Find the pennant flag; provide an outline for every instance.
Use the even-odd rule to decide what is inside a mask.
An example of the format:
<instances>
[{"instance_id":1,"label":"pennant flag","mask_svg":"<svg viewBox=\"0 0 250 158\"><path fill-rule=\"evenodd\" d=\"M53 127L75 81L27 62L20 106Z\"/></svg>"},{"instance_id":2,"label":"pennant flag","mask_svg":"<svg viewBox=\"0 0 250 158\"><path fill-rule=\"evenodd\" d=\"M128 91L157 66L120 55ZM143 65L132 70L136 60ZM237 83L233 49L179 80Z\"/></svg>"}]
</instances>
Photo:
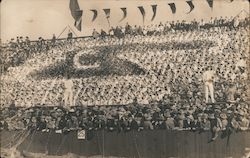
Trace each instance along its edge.
<instances>
[{"instance_id":1,"label":"pennant flag","mask_svg":"<svg viewBox=\"0 0 250 158\"><path fill-rule=\"evenodd\" d=\"M70 7L71 14L75 21L74 26L80 31L81 31L82 15L83 11L81 10L80 9L79 5L77 0L70 0L69 9Z\"/></svg>"},{"instance_id":2,"label":"pennant flag","mask_svg":"<svg viewBox=\"0 0 250 158\"><path fill-rule=\"evenodd\" d=\"M103 10L105 13L109 26L110 26L109 17L110 19L110 9L103 9Z\"/></svg>"},{"instance_id":3,"label":"pennant flag","mask_svg":"<svg viewBox=\"0 0 250 158\"><path fill-rule=\"evenodd\" d=\"M176 8L175 3L170 3L167 5L169 5L173 14L177 13L176 12Z\"/></svg>"},{"instance_id":4,"label":"pennant flag","mask_svg":"<svg viewBox=\"0 0 250 158\"><path fill-rule=\"evenodd\" d=\"M213 0L207 0L207 2L210 8L213 8Z\"/></svg>"},{"instance_id":5,"label":"pennant flag","mask_svg":"<svg viewBox=\"0 0 250 158\"><path fill-rule=\"evenodd\" d=\"M79 18L79 19L75 21L74 25L77 29L77 30L81 31L82 29L81 30L82 26L82 17L81 19L83 11L82 10L78 10L77 12L76 10L76 14Z\"/></svg>"},{"instance_id":6,"label":"pennant flag","mask_svg":"<svg viewBox=\"0 0 250 158\"><path fill-rule=\"evenodd\" d=\"M123 12L123 17L119 22L123 21L127 16L127 8L120 8Z\"/></svg>"},{"instance_id":7,"label":"pennant flag","mask_svg":"<svg viewBox=\"0 0 250 158\"><path fill-rule=\"evenodd\" d=\"M194 6L192 1L186 1L189 6L190 6L190 10L187 14L191 12L192 10L193 12Z\"/></svg>"},{"instance_id":8,"label":"pennant flag","mask_svg":"<svg viewBox=\"0 0 250 158\"><path fill-rule=\"evenodd\" d=\"M139 9L142 15L143 19L143 24L145 20L145 11L143 7L144 6L138 6Z\"/></svg>"},{"instance_id":9,"label":"pennant flag","mask_svg":"<svg viewBox=\"0 0 250 158\"><path fill-rule=\"evenodd\" d=\"M230 2L233 2L235 0L230 0Z\"/></svg>"},{"instance_id":10,"label":"pennant flag","mask_svg":"<svg viewBox=\"0 0 250 158\"><path fill-rule=\"evenodd\" d=\"M93 12L93 15L92 22L96 19L98 14L97 10L93 9L91 10L89 10Z\"/></svg>"},{"instance_id":11,"label":"pennant flag","mask_svg":"<svg viewBox=\"0 0 250 158\"><path fill-rule=\"evenodd\" d=\"M151 5L153 13L153 15L151 19L151 21L153 21L156 15L157 7L157 5Z\"/></svg>"},{"instance_id":12,"label":"pennant flag","mask_svg":"<svg viewBox=\"0 0 250 158\"><path fill-rule=\"evenodd\" d=\"M106 18L110 18L110 9L103 9L105 13L106 17Z\"/></svg>"}]
</instances>

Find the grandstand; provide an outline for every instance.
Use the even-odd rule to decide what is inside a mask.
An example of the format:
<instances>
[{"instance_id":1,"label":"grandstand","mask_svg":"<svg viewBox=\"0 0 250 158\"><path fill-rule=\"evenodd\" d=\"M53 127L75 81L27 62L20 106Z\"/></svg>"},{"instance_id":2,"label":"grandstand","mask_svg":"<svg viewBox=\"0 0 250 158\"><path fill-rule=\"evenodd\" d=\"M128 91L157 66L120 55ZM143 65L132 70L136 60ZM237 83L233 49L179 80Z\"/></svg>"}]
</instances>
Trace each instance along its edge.
<instances>
[{"instance_id":1,"label":"grandstand","mask_svg":"<svg viewBox=\"0 0 250 158\"><path fill-rule=\"evenodd\" d=\"M228 138L238 132L243 132L249 130L249 103L247 61L249 57L249 18L241 20L235 27L234 22L224 18L221 22L215 20L211 23L202 24L198 22L188 24L176 23L169 25L162 25L162 29L150 28L140 31L131 27L129 33L124 33L118 35L68 39L52 41L41 39L32 43L28 40L11 41L3 50L1 56L2 71L1 76L1 129L18 132L24 130L38 131L43 139L43 133L55 131L65 134L72 131L85 130L89 132L88 137L91 141L91 131L95 134L94 140L98 141L98 133L107 132L102 138L110 137L108 132L129 132L152 131L159 132L159 130L188 131L200 133L211 131L211 135L206 135L210 141L215 141L220 133L224 133L224 138ZM215 103L211 104L205 103L202 75L207 67L212 67L216 74L214 86ZM69 107L65 106L64 94L65 88L65 79L72 81L73 104ZM89 156L96 152L105 155L104 151L88 151ZM200 155L189 155L196 157L205 157L205 150L199 150L204 152ZM43 151L40 147L35 147L31 150ZM235 152L236 156L241 155L244 151ZM63 150L75 151L65 146ZM216 157L228 156L226 152ZM140 157L136 150L130 152L138 154L134 157ZM249 145L247 141L241 147ZM194 154L199 149L192 149ZM110 151L108 156L115 154ZM181 157L188 152L182 152ZM11 146L8 142L3 145ZM53 148L53 144L46 145ZM217 125L218 118L221 124ZM86 148L89 144L83 144ZM26 145L20 145L22 149ZM76 150L80 154L86 154ZM50 151L61 151L58 149Z\"/></svg>"}]
</instances>

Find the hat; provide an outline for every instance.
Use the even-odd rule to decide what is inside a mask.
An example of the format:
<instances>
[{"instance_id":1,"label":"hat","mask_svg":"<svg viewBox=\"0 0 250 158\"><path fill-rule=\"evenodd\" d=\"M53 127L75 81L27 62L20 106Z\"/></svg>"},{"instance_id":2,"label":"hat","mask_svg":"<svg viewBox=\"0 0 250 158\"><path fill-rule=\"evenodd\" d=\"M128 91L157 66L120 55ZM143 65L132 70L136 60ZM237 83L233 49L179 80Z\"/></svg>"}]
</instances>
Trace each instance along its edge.
<instances>
[{"instance_id":1,"label":"hat","mask_svg":"<svg viewBox=\"0 0 250 158\"><path fill-rule=\"evenodd\" d=\"M202 116L203 119L207 119L208 118L208 114L204 113Z\"/></svg>"},{"instance_id":2,"label":"hat","mask_svg":"<svg viewBox=\"0 0 250 158\"><path fill-rule=\"evenodd\" d=\"M191 120L195 120L194 119L193 115L188 115L187 118Z\"/></svg>"},{"instance_id":3,"label":"hat","mask_svg":"<svg viewBox=\"0 0 250 158\"><path fill-rule=\"evenodd\" d=\"M166 112L165 114L164 112L164 116L167 118L171 117L171 116L170 112Z\"/></svg>"},{"instance_id":4,"label":"hat","mask_svg":"<svg viewBox=\"0 0 250 158\"><path fill-rule=\"evenodd\" d=\"M223 113L227 113L229 111L225 108L223 109L222 110Z\"/></svg>"},{"instance_id":5,"label":"hat","mask_svg":"<svg viewBox=\"0 0 250 158\"><path fill-rule=\"evenodd\" d=\"M239 110L238 113L240 116L244 116L244 111L243 110Z\"/></svg>"},{"instance_id":6,"label":"hat","mask_svg":"<svg viewBox=\"0 0 250 158\"><path fill-rule=\"evenodd\" d=\"M75 110L76 109L72 108L68 111L71 112L75 112Z\"/></svg>"},{"instance_id":7,"label":"hat","mask_svg":"<svg viewBox=\"0 0 250 158\"><path fill-rule=\"evenodd\" d=\"M177 117L181 120L184 120L185 119L185 115L183 114L181 114Z\"/></svg>"},{"instance_id":8,"label":"hat","mask_svg":"<svg viewBox=\"0 0 250 158\"><path fill-rule=\"evenodd\" d=\"M217 104L218 105L214 105L214 109L221 109L221 107Z\"/></svg>"},{"instance_id":9,"label":"hat","mask_svg":"<svg viewBox=\"0 0 250 158\"><path fill-rule=\"evenodd\" d=\"M227 119L227 115L225 113L221 113L220 116L222 119Z\"/></svg>"},{"instance_id":10,"label":"hat","mask_svg":"<svg viewBox=\"0 0 250 158\"><path fill-rule=\"evenodd\" d=\"M214 112L217 113L221 113L221 110L217 109L215 109Z\"/></svg>"},{"instance_id":11,"label":"hat","mask_svg":"<svg viewBox=\"0 0 250 158\"><path fill-rule=\"evenodd\" d=\"M197 117L201 117L205 114L200 113L199 114L198 112Z\"/></svg>"},{"instance_id":12,"label":"hat","mask_svg":"<svg viewBox=\"0 0 250 158\"><path fill-rule=\"evenodd\" d=\"M210 113L212 114L209 114L209 118L211 119L215 119L215 117L214 113Z\"/></svg>"}]
</instances>

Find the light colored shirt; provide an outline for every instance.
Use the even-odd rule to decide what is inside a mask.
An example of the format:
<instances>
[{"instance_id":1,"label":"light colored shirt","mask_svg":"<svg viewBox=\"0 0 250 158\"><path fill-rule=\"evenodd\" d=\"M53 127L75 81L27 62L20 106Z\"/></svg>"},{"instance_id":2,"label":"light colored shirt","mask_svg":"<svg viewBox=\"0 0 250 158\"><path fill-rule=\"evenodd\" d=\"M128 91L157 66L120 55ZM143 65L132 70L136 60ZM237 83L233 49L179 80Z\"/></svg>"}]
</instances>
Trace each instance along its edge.
<instances>
[{"instance_id":1,"label":"light colored shirt","mask_svg":"<svg viewBox=\"0 0 250 158\"><path fill-rule=\"evenodd\" d=\"M64 80L65 91L72 91L73 85L73 81L71 80Z\"/></svg>"},{"instance_id":2,"label":"light colored shirt","mask_svg":"<svg viewBox=\"0 0 250 158\"><path fill-rule=\"evenodd\" d=\"M210 70L205 72L204 71L203 77L203 81L206 82L208 81L212 82L213 81L215 76L215 72Z\"/></svg>"}]
</instances>

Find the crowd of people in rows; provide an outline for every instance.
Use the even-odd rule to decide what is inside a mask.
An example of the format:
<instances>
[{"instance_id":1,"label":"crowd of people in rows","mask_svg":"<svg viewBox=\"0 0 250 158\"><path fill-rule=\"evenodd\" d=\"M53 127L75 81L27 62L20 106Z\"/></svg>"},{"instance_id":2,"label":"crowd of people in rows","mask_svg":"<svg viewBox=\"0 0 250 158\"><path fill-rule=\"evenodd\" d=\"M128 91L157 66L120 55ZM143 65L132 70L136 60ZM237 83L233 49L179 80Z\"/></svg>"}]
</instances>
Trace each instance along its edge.
<instances>
[{"instance_id":1,"label":"crowd of people in rows","mask_svg":"<svg viewBox=\"0 0 250 158\"><path fill-rule=\"evenodd\" d=\"M163 102L153 102L148 105L139 104L135 98L134 102L125 106L109 106L73 107L69 108L57 107L42 107L18 108L13 104L9 107L1 110L1 115L0 128L7 130L23 130L27 129L36 130L44 132L53 131L60 131L63 133L75 130L83 130L90 131L103 130L120 132L150 130L187 130L203 132L206 131L212 131L213 135L213 140L217 138L220 131L227 132L224 134L228 134L235 132L249 130L250 126L250 111L249 104L245 103L229 103L194 106L190 106L189 104L167 104Z\"/></svg>"},{"instance_id":2,"label":"crowd of people in rows","mask_svg":"<svg viewBox=\"0 0 250 158\"><path fill-rule=\"evenodd\" d=\"M191 31L199 29L203 30L204 29L209 29L215 27L228 27L231 29L238 27L244 27L248 25L250 19L246 19L242 21L238 20L237 17L214 18L210 17L212 18L210 20L206 20L202 19L198 22L195 18L193 21L188 22L184 20L180 21L179 20L170 22L166 22L165 24L162 23L154 25L154 24L146 26L132 26L127 23L125 27L118 26L116 27L112 27L107 32L102 29L101 29L99 33L98 31L94 29L92 35L95 39L99 37L104 38L108 35L114 36L120 38L121 38L127 35L134 35L134 36L138 35L142 35L147 36L164 34L170 31L176 31L180 30L185 31Z\"/></svg>"},{"instance_id":3,"label":"crowd of people in rows","mask_svg":"<svg viewBox=\"0 0 250 158\"><path fill-rule=\"evenodd\" d=\"M72 39L72 34L65 40L56 40L55 35L51 41L40 38L38 42L30 42L28 38L24 40L20 36L17 41L12 40L2 53L1 64L6 61L10 64L5 67L5 71L2 75L1 90L1 104L2 110L1 127L12 130L29 128L40 130L68 130L81 128L86 130L103 129L120 131L150 129L170 129L213 130L215 139L219 130L244 130L249 128L249 104L245 103L249 99L247 83L247 65L249 38L249 19L237 22L225 18L223 19L213 19L209 22L204 23L204 21L188 23L184 22L169 23L165 25L161 24L144 28L131 26L112 28L108 33L93 31L93 37ZM64 94L65 88L64 80L70 80L61 76L39 80L30 75L47 67L69 60L68 56L78 52L99 52L106 49L105 53L112 54L111 59L115 56L120 59L134 63L144 69L144 73L135 75L131 74L96 76L84 78L69 78L72 82L72 101L70 111L60 107L65 104ZM231 102L232 104L215 105L213 106L205 105L203 73L208 67L215 72L214 85L214 94L215 102ZM13 100L16 106L32 107L28 109L23 108L17 109L7 108ZM85 109L86 105L117 105L117 106L93 106ZM25 54L22 59L11 55L12 53L20 55ZM21 59L14 64L12 61ZM152 106L152 101L158 102ZM118 106L128 104L132 104L127 106Z\"/></svg>"},{"instance_id":4,"label":"crowd of people in rows","mask_svg":"<svg viewBox=\"0 0 250 158\"><path fill-rule=\"evenodd\" d=\"M214 93L216 101L230 101L243 102L247 100L247 61L249 49L247 46L249 44L248 27L238 27L233 29L226 26L221 27L212 27L208 29L183 31L168 32L157 35L148 36L136 35L137 36L129 35L121 39L109 36L104 39L99 38L97 39L90 38L76 39L72 42L59 43L49 50L38 54L21 65L16 67L10 67L5 75L2 76L4 82L1 83L2 89L1 104L8 105L13 99L19 106L30 106L42 104L51 105L60 105L64 100L64 79L62 75L55 78L40 81L28 76L30 74L36 72L49 66L67 60L67 56L73 52L84 51L97 52L106 48L109 53L116 54L118 58L135 63L146 70L144 75L133 75L129 74L121 75L95 76L87 78L71 78L73 86L74 105L114 105L131 103L136 96L139 103L146 104L153 100L158 101L166 97L171 102L177 103L183 101L196 105L204 102L204 86L202 76L207 67L211 67L216 73L214 81Z\"/></svg>"},{"instance_id":5,"label":"crowd of people in rows","mask_svg":"<svg viewBox=\"0 0 250 158\"><path fill-rule=\"evenodd\" d=\"M228 27L231 29L239 27L243 27L247 26L249 22L249 18L240 21L235 17L225 18L222 17L218 18L212 18L209 20L204 20L202 19L199 21L195 19L190 22L184 21L186 20L173 22L166 22L165 24L161 23L159 25L139 26L131 26L128 24L124 27L119 26L115 27L111 27L111 29L107 31L102 30L98 33L94 28L92 35L93 38L100 38L98 37L104 38L108 36L116 37L121 38L128 35L132 35L134 36L141 35L148 36L164 34L170 31L191 31L199 29L203 30L204 29L209 29L215 27ZM59 42L54 34L51 40L46 40L41 37L39 37L37 41L31 41L27 35L26 37L20 36L16 37L16 39L12 38L7 44L8 45L4 44L4 53L1 53L1 57L0 64L5 66L4 69L6 69L10 66L17 66L22 63L34 53L37 52L48 51L56 45L61 45L65 44L65 41L61 40ZM69 32L67 40L71 40L73 36L73 32Z\"/></svg>"}]
</instances>

